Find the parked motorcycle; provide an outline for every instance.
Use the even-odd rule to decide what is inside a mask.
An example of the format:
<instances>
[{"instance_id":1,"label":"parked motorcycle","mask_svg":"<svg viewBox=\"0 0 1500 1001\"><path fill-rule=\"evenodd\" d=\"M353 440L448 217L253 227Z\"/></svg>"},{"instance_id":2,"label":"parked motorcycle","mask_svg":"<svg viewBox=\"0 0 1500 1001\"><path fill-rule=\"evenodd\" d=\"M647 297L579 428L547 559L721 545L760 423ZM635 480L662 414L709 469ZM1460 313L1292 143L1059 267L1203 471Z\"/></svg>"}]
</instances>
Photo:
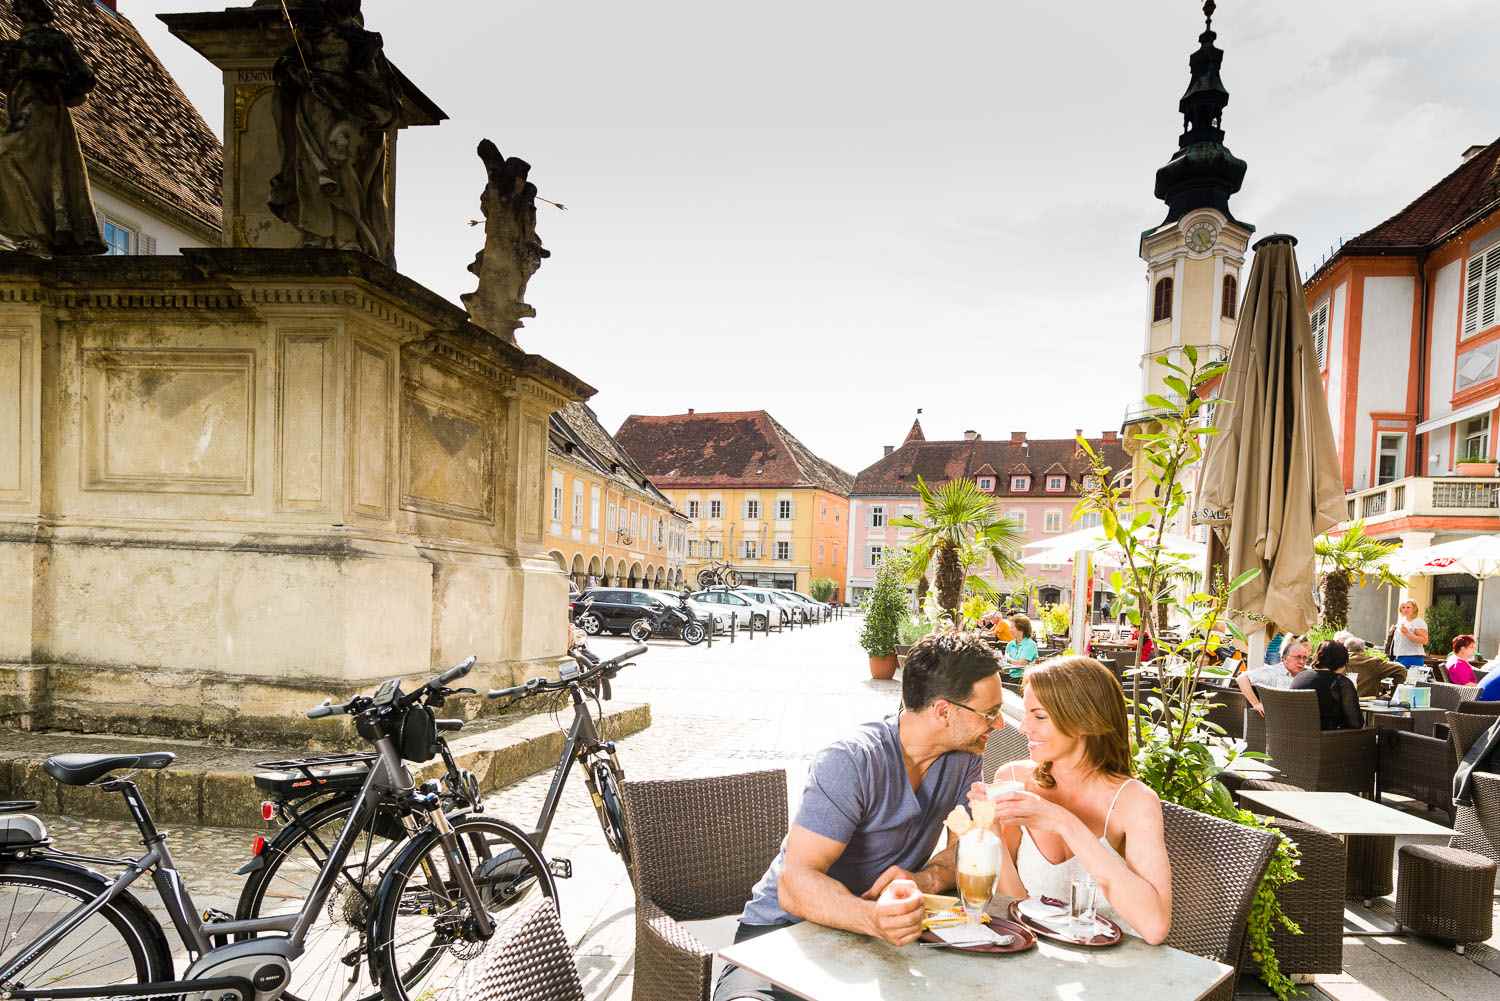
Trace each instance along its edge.
<instances>
[{"instance_id":1,"label":"parked motorcycle","mask_svg":"<svg viewBox=\"0 0 1500 1001\"><path fill-rule=\"evenodd\" d=\"M661 602L649 607L647 614L633 622L630 628L630 635L637 642L644 642L653 636L681 639L689 645L696 645L705 639L706 628L689 609L681 606L671 606Z\"/></svg>"}]
</instances>

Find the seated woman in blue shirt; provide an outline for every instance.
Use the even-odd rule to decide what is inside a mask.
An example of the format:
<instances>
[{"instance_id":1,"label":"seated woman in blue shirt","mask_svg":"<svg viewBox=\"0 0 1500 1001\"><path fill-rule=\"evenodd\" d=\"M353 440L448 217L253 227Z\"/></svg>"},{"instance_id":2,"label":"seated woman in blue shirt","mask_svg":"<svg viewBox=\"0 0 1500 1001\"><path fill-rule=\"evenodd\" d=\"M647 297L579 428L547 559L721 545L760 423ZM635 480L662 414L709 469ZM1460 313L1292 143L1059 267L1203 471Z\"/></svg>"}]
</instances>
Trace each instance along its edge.
<instances>
[{"instance_id":1,"label":"seated woman in blue shirt","mask_svg":"<svg viewBox=\"0 0 1500 1001\"><path fill-rule=\"evenodd\" d=\"M1005 660L1009 666L1024 669L1037 661L1039 655L1037 645L1032 636L1032 627L1029 618L1025 614L1017 613L1010 620L1016 635L1005 647Z\"/></svg>"}]
</instances>

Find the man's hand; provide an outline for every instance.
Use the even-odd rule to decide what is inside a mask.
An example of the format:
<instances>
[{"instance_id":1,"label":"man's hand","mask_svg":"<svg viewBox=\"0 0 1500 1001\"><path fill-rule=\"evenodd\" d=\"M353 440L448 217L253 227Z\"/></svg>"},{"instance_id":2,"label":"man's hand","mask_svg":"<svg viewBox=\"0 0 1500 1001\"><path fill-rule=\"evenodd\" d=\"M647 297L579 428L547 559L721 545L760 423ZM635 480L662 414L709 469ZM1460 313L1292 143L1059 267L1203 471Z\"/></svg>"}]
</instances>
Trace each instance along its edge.
<instances>
[{"instance_id":1,"label":"man's hand","mask_svg":"<svg viewBox=\"0 0 1500 1001\"><path fill-rule=\"evenodd\" d=\"M915 941L921 936L924 911L922 894L915 882L907 878L892 878L875 904L870 934L899 948ZM890 870L880 878L884 880Z\"/></svg>"},{"instance_id":2,"label":"man's hand","mask_svg":"<svg viewBox=\"0 0 1500 1001\"><path fill-rule=\"evenodd\" d=\"M1263 718L1265 714L1264 707L1262 703L1257 703L1252 706L1254 711L1258 713Z\"/></svg>"},{"instance_id":3,"label":"man's hand","mask_svg":"<svg viewBox=\"0 0 1500 1001\"><path fill-rule=\"evenodd\" d=\"M911 873L897 866L890 866L879 876L868 890L862 895L862 899L869 900L877 900L890 884L898 878L912 882L921 891L919 875Z\"/></svg>"}]
</instances>

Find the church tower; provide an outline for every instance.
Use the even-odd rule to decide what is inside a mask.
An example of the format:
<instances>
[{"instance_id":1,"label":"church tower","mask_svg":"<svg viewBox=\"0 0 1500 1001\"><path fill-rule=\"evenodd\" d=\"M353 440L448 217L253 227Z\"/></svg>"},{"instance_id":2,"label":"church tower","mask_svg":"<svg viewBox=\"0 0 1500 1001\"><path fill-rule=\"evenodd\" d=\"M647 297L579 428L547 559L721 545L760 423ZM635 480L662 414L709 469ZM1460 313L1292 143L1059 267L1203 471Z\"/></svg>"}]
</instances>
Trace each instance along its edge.
<instances>
[{"instance_id":1,"label":"church tower","mask_svg":"<svg viewBox=\"0 0 1500 1001\"><path fill-rule=\"evenodd\" d=\"M1150 422L1153 408L1144 401L1149 394L1164 394L1163 376L1171 373L1156 360L1164 356L1180 365L1183 345L1197 347L1200 356L1226 356L1234 336L1245 255L1254 227L1233 217L1228 201L1241 187L1248 166L1225 146L1221 118L1230 97L1219 74L1224 53L1216 47L1212 19L1217 4L1209 0L1203 6L1206 24L1190 60L1190 82L1178 105L1184 122L1176 153L1156 174L1155 195L1168 206L1164 221L1141 234L1139 255L1146 265L1146 317L1144 346L1140 364L1139 401L1128 409L1124 423L1127 434Z\"/></svg>"}]
</instances>

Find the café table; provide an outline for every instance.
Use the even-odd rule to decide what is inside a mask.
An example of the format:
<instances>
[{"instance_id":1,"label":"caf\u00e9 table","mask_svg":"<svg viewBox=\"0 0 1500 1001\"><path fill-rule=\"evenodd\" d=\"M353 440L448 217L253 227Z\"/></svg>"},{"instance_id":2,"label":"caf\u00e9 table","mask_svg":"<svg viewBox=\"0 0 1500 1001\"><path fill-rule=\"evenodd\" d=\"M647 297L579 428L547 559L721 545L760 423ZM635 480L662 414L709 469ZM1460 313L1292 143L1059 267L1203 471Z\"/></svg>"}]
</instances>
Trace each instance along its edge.
<instances>
[{"instance_id":1,"label":"caf\u00e9 table","mask_svg":"<svg viewBox=\"0 0 1500 1001\"><path fill-rule=\"evenodd\" d=\"M1241 799L1278 815L1322 830L1346 840L1351 837L1376 837L1393 839L1399 848L1400 843L1446 843L1455 835L1453 830L1414 815L1356 795L1340 792L1302 792L1259 790L1244 790L1239 793ZM1381 927L1368 911L1371 901L1365 901L1365 914L1345 903L1346 936L1399 934L1394 926Z\"/></svg>"},{"instance_id":2,"label":"caf\u00e9 table","mask_svg":"<svg viewBox=\"0 0 1500 1001\"><path fill-rule=\"evenodd\" d=\"M1375 700L1363 699L1360 703L1360 707L1370 725L1381 728L1413 730L1413 711L1408 707L1401 707L1377 704Z\"/></svg>"},{"instance_id":3,"label":"caf\u00e9 table","mask_svg":"<svg viewBox=\"0 0 1500 1001\"><path fill-rule=\"evenodd\" d=\"M1229 966L1166 946L1154 946L1127 934L1121 944L1103 949L1066 946L1039 939L1036 947L1023 952L996 956L967 954L948 948L911 945L899 949L875 938L834 929L806 921L719 950L721 958L763 976L782 989L808 1001L899 1001L991 997L1003 989L1004 996L1032 1001L1117 1001L1121 997L1148 996L1154 1001L1201 1001L1235 972ZM991 906L991 914L1002 913L1009 900L999 897Z\"/></svg>"}]
</instances>

